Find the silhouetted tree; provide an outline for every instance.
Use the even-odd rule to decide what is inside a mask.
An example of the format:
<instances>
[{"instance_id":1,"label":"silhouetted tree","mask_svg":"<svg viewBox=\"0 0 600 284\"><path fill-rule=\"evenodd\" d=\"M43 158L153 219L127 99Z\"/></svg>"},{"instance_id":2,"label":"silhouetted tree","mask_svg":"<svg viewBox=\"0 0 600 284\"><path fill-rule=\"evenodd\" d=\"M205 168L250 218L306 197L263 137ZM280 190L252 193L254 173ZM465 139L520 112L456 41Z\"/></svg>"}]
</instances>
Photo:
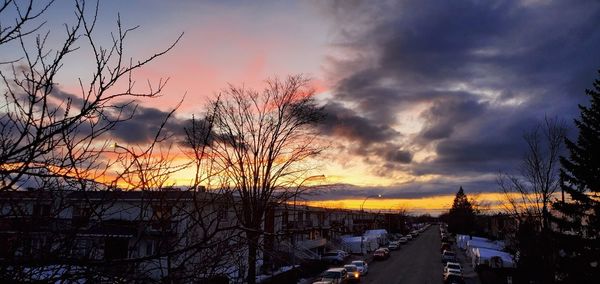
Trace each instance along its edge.
<instances>
[{"instance_id":1,"label":"silhouetted tree","mask_svg":"<svg viewBox=\"0 0 600 284\"><path fill-rule=\"evenodd\" d=\"M505 206L509 214L514 217L518 225L514 233L515 237L511 249L519 253L519 269L532 280L544 282L551 282L554 275L553 269L555 260L555 252L551 235L550 218L550 205L556 198L555 194L559 188L559 157L563 149L563 142L566 132L566 125L560 120L546 118L543 123L537 125L523 136L527 149L517 174L500 174L497 180L506 200Z\"/></svg>"},{"instance_id":2,"label":"silhouetted tree","mask_svg":"<svg viewBox=\"0 0 600 284\"><path fill-rule=\"evenodd\" d=\"M311 126L321 119L322 115L313 98L314 90L308 87L308 80L300 75L290 76L285 80L273 79L266 82L267 86L262 92L231 86L226 90L210 105L214 112L214 124L212 128L215 137L211 151L216 163L215 168L229 185L232 195L240 200L232 205L240 225L245 232L248 249L247 261L248 267L246 282L255 284L257 257L261 239L264 235L263 226L265 214L273 204L286 202L298 194L299 184L305 180L311 165L305 161L320 153L322 149L317 142L317 131Z\"/></svg>"},{"instance_id":3,"label":"silhouetted tree","mask_svg":"<svg viewBox=\"0 0 600 284\"><path fill-rule=\"evenodd\" d=\"M559 270L566 283L585 283L592 279L600 279L600 79L596 79L593 84L593 88L585 91L590 98L590 106L579 105L580 111L580 118L575 120L575 124L579 132L576 142L565 138L566 147L569 153L569 157L561 157L560 162L562 167L560 173L561 189L569 196L554 204L555 209L561 214L554 219L560 229L559 236L560 255Z\"/></svg>"},{"instance_id":4,"label":"silhouetted tree","mask_svg":"<svg viewBox=\"0 0 600 284\"><path fill-rule=\"evenodd\" d=\"M142 283L197 282L222 271L214 271L231 260L225 257L234 249L228 241L238 236L223 233L227 218L228 196L195 192L200 189L198 177L189 191L158 190L166 185L171 174L186 165L176 164L170 155L171 146L159 151L157 144L168 140L170 136L159 133L173 112L168 114L153 140L141 145L115 145L111 133L119 124L133 118L139 100L160 96L167 81L147 82L141 90L136 84L134 73L173 48L181 36L174 35L174 42L168 42L162 50L143 58L129 58L125 46L136 27L124 27L117 16L114 32L102 43L97 29L99 2L86 6L86 0L74 1L72 22L64 24L60 31L41 31L46 28L44 19L54 1L18 1L6 0L0 2L0 52L3 56L0 66L0 177L0 283L41 282L55 283L86 282L123 282ZM89 60L93 67L86 72L79 69L78 89L71 94L61 90L56 79L65 76L63 66L73 57L78 64ZM108 227L135 236L118 244L118 254L105 247L112 242ZM154 240L142 251L133 251L149 239ZM124 195L144 197L129 200ZM135 192L129 192L116 188L121 187Z\"/></svg>"},{"instance_id":5,"label":"silhouetted tree","mask_svg":"<svg viewBox=\"0 0 600 284\"><path fill-rule=\"evenodd\" d=\"M475 212L466 194L461 186L454 199L452 208L449 211L447 217L448 226L448 230L453 233L464 234L470 234L474 232L475 226Z\"/></svg>"},{"instance_id":6,"label":"silhouetted tree","mask_svg":"<svg viewBox=\"0 0 600 284\"><path fill-rule=\"evenodd\" d=\"M508 210L521 220L526 218L530 221L539 221L539 227L543 230L549 230L550 206L559 187L559 157L563 148L563 142L566 132L566 127L564 123L556 119L545 119L544 123L537 125L523 136L528 147L517 175L511 174L501 174L498 178L498 184L505 195Z\"/></svg>"}]
</instances>

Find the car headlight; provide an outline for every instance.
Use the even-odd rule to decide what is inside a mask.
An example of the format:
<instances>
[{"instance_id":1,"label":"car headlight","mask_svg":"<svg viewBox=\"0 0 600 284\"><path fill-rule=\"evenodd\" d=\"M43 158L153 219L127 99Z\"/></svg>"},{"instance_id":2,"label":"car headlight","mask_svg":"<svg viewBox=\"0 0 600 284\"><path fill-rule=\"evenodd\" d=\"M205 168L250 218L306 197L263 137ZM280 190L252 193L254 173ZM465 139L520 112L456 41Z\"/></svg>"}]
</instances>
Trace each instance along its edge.
<instances>
[{"instance_id":1,"label":"car headlight","mask_svg":"<svg viewBox=\"0 0 600 284\"><path fill-rule=\"evenodd\" d=\"M357 272L354 273L355 278L359 278L359 273Z\"/></svg>"}]
</instances>

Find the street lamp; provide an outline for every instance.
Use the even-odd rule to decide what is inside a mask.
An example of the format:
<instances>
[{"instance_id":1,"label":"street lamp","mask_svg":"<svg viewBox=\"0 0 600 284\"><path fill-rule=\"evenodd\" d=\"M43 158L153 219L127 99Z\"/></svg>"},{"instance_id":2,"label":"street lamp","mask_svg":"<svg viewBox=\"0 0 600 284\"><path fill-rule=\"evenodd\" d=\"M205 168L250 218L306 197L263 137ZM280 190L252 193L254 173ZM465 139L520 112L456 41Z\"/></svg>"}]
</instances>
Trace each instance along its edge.
<instances>
[{"instance_id":1,"label":"street lamp","mask_svg":"<svg viewBox=\"0 0 600 284\"><path fill-rule=\"evenodd\" d=\"M369 198L374 197L382 198L382 195L380 194L376 195L371 195L366 197L363 201L360 208L362 212L363 211L365 210L363 208L365 203Z\"/></svg>"},{"instance_id":2,"label":"street lamp","mask_svg":"<svg viewBox=\"0 0 600 284\"><path fill-rule=\"evenodd\" d=\"M382 198L382 195L380 194L376 195L370 195L365 198L362 203L360 209L361 207L361 212L364 212L364 205L367 200L368 199L372 197ZM361 254L365 255L364 254L364 231L361 235Z\"/></svg>"}]
</instances>

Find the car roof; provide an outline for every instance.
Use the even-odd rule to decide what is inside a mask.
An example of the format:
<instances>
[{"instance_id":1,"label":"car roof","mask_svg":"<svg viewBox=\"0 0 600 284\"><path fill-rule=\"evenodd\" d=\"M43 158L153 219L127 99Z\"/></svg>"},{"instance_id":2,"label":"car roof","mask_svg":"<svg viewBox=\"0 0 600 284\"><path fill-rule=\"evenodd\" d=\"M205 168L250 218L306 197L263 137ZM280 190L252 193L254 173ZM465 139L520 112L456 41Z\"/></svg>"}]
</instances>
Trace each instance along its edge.
<instances>
[{"instance_id":1,"label":"car roof","mask_svg":"<svg viewBox=\"0 0 600 284\"><path fill-rule=\"evenodd\" d=\"M356 265L352 264L348 264L344 265L344 267L356 267Z\"/></svg>"},{"instance_id":2,"label":"car roof","mask_svg":"<svg viewBox=\"0 0 600 284\"><path fill-rule=\"evenodd\" d=\"M341 267L339 268L331 268L326 271L327 272L341 272L345 270L345 268Z\"/></svg>"},{"instance_id":3,"label":"car roof","mask_svg":"<svg viewBox=\"0 0 600 284\"><path fill-rule=\"evenodd\" d=\"M450 265L459 265L460 267L460 263L456 262L448 262L445 264Z\"/></svg>"}]
</instances>

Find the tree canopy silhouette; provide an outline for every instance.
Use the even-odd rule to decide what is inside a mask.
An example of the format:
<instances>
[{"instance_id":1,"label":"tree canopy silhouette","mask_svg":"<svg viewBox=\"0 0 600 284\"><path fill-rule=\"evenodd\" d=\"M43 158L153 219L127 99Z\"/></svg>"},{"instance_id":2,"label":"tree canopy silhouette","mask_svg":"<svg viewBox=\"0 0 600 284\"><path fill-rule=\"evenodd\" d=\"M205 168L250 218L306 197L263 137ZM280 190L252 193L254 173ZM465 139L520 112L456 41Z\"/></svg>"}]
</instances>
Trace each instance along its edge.
<instances>
[{"instance_id":1,"label":"tree canopy silhouette","mask_svg":"<svg viewBox=\"0 0 600 284\"><path fill-rule=\"evenodd\" d=\"M475 212L472 205L464 191L461 186L454 199L452 208L449 210L448 217L448 227L449 231L453 233L466 234L470 234L474 230L475 226Z\"/></svg>"},{"instance_id":2,"label":"tree canopy silhouette","mask_svg":"<svg viewBox=\"0 0 600 284\"><path fill-rule=\"evenodd\" d=\"M561 188L569 197L555 203L554 206L560 214L555 220L560 230L559 237L559 244L561 249L560 270L567 282L578 283L583 283L590 279L598 279L600 275L600 217L600 201L599 197L600 191L600 79L596 79L593 84L593 89L586 90L586 95L590 96L590 106L579 105L581 114L579 119L575 119L575 124L579 132L576 142L565 138L565 144L569 153L568 157L561 157L560 161L562 168L560 173L561 183Z\"/></svg>"}]
</instances>

